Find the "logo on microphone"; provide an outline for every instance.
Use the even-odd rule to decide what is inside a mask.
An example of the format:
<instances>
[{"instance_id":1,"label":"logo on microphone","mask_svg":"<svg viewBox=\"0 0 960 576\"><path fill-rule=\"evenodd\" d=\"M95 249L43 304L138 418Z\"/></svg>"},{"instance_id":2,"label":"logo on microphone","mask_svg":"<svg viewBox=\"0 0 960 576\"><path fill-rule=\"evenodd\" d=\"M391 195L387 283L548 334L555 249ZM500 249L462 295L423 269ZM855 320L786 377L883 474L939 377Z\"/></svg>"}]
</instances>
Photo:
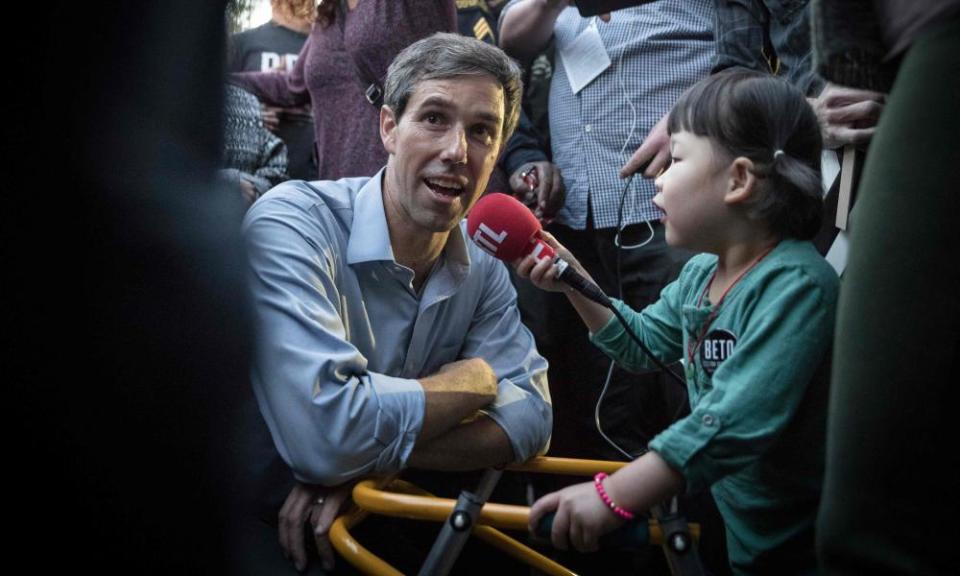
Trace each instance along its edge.
<instances>
[{"instance_id":1,"label":"logo on microphone","mask_svg":"<svg viewBox=\"0 0 960 576\"><path fill-rule=\"evenodd\" d=\"M541 241L537 241L531 253L533 254L534 258L538 261L544 258L551 258L555 255L553 250L547 245Z\"/></svg>"},{"instance_id":2,"label":"logo on microphone","mask_svg":"<svg viewBox=\"0 0 960 576\"><path fill-rule=\"evenodd\" d=\"M507 230L497 233L484 223L480 223L478 227L475 231L472 237L473 241L486 251L495 257L501 245L508 236Z\"/></svg>"}]
</instances>

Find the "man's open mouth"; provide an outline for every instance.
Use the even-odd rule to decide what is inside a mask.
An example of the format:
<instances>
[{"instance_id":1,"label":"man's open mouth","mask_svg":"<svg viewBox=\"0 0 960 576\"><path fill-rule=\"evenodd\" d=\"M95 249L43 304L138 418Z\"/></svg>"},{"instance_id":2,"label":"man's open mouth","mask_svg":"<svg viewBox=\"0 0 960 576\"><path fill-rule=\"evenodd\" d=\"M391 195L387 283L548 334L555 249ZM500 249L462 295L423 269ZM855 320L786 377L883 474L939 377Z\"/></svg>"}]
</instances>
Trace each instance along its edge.
<instances>
[{"instance_id":1,"label":"man's open mouth","mask_svg":"<svg viewBox=\"0 0 960 576\"><path fill-rule=\"evenodd\" d=\"M435 193L442 196L455 197L463 193L464 189L464 185L460 182L456 180L445 178L425 178L423 183Z\"/></svg>"}]
</instances>

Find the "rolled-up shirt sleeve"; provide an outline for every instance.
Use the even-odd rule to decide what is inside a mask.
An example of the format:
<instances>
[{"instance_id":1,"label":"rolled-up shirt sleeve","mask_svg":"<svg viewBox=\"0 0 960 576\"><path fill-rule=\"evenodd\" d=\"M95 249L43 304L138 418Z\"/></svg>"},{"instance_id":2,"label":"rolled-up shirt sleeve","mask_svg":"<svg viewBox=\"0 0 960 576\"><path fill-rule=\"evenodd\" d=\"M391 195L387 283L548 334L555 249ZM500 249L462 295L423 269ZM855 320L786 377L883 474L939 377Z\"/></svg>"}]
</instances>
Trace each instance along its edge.
<instances>
[{"instance_id":1,"label":"rolled-up shirt sleeve","mask_svg":"<svg viewBox=\"0 0 960 576\"><path fill-rule=\"evenodd\" d=\"M511 444L515 461L521 462L547 451L552 428L552 411L547 380L547 362L537 351L532 334L522 323L516 303L516 294L504 264L476 251L474 265L482 266L486 282L480 303L473 318L462 353L463 358L480 357L487 361L499 379L498 394L494 402L482 411L503 429Z\"/></svg>"},{"instance_id":2,"label":"rolled-up shirt sleeve","mask_svg":"<svg viewBox=\"0 0 960 576\"><path fill-rule=\"evenodd\" d=\"M247 214L244 229L250 263L250 284L259 337L251 379L258 402L279 452L299 480L333 486L363 474L401 470L410 454L422 426L424 410L424 393L418 381L367 371L367 359L348 341L340 307L341 297L335 281L340 255L334 236L341 232L335 227L325 226L312 210L325 210L323 206L309 209L281 197L267 198L255 204Z\"/></svg>"},{"instance_id":3,"label":"rolled-up shirt sleeve","mask_svg":"<svg viewBox=\"0 0 960 576\"><path fill-rule=\"evenodd\" d=\"M696 491L755 462L764 455L789 425L800 407L812 378L831 341L835 300L831 292L797 271L780 274L768 284L753 309L733 352L719 366L688 416L678 421L651 441L650 446L685 477L689 491ZM722 314L713 326L721 326Z\"/></svg>"}]
</instances>

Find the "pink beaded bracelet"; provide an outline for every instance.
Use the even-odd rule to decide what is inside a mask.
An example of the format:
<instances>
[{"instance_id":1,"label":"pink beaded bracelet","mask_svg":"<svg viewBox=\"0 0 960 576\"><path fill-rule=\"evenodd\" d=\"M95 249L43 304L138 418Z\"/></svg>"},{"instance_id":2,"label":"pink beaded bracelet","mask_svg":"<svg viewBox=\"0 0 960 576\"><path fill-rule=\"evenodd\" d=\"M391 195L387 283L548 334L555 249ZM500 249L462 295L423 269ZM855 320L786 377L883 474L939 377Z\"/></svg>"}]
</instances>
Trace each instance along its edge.
<instances>
[{"instance_id":1,"label":"pink beaded bracelet","mask_svg":"<svg viewBox=\"0 0 960 576\"><path fill-rule=\"evenodd\" d=\"M596 490L602 501L611 509L613 513L625 520L631 520L635 517L633 513L625 509L620 507L614 503L604 489L602 482L608 475L602 472L598 472L594 477L594 482Z\"/></svg>"}]
</instances>

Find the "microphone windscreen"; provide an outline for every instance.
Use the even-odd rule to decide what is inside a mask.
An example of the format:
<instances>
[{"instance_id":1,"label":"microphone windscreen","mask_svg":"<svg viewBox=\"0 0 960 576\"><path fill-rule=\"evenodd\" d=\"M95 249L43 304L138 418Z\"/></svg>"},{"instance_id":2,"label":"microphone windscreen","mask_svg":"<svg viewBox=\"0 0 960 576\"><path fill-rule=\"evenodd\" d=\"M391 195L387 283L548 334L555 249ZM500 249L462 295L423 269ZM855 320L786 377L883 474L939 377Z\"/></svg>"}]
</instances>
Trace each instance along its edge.
<instances>
[{"instance_id":1,"label":"microphone windscreen","mask_svg":"<svg viewBox=\"0 0 960 576\"><path fill-rule=\"evenodd\" d=\"M482 197L471 210L467 218L467 228L470 238L486 251L498 259L509 262L526 255L534 249L541 226L538 220L529 209L513 197L502 193L491 193Z\"/></svg>"}]
</instances>

